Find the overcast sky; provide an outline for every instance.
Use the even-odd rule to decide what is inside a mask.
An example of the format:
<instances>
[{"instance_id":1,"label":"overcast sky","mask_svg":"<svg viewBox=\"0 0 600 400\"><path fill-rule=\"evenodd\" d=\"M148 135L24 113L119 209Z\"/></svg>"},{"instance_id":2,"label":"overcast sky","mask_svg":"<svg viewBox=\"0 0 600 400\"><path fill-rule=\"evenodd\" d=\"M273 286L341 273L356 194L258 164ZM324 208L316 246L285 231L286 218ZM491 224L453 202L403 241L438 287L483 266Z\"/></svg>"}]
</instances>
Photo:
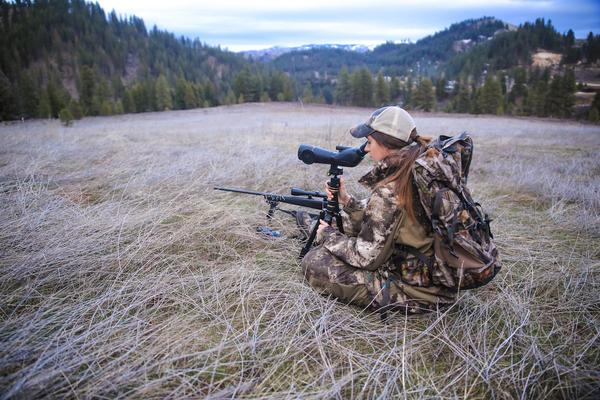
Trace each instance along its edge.
<instances>
[{"instance_id":1,"label":"overcast sky","mask_svg":"<svg viewBox=\"0 0 600 400\"><path fill-rule=\"evenodd\" d=\"M516 25L542 17L551 20L558 31L563 33L572 28L577 38L585 38L589 32L600 33L600 0L394 0L287 0L216 0L211 1L177 0L162 1L140 0L98 0L107 13L114 9L121 16L137 15L145 20L148 30L155 24L161 29L200 40L214 46L219 45L234 51L266 48L274 46L292 46L327 43L376 45L389 40L396 42L408 39L415 41L465 19L492 16Z\"/></svg>"}]
</instances>

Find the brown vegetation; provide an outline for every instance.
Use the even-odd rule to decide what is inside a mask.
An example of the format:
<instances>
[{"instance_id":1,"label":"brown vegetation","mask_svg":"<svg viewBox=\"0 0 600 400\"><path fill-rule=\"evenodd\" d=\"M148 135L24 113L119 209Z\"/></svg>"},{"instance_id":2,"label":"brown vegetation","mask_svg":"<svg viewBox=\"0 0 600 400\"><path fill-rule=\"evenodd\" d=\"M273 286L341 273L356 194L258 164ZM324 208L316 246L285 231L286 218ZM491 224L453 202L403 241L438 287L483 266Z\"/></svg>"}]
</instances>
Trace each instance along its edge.
<instances>
[{"instance_id":1,"label":"brown vegetation","mask_svg":"<svg viewBox=\"0 0 600 400\"><path fill-rule=\"evenodd\" d=\"M358 145L347 133L347 128L365 119L371 110L278 104L256 104L208 109L82 119L69 129L52 120L0 126L0 398L120 397L135 398L233 397L271 398L596 398L600 393L600 266L599 257L600 127L546 120L458 115L415 114L420 135L455 134L467 129L475 139L475 154L470 181L474 194L495 219L492 225L503 257L503 271L489 286L460 294L460 302L450 310L420 317L395 316L384 326L377 316L317 295L302 279L297 258L299 243L292 239L270 239L256 234L255 227L265 223L261 198L214 192L212 186L219 185L288 193L290 186L322 189L327 166L306 166L296 159L297 145L306 142L330 148L337 144ZM371 164L367 162L344 171L351 191L366 194L355 182ZM271 224L291 236L294 224L282 215Z\"/></svg>"}]
</instances>

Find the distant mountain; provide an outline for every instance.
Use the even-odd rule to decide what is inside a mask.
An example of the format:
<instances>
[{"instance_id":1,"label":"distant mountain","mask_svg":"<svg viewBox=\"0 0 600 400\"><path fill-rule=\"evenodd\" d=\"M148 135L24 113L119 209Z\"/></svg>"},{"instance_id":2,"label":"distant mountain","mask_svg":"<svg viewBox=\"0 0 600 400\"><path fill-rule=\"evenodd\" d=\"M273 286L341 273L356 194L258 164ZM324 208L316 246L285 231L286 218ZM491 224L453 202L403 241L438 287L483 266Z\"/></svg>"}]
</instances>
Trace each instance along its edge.
<instances>
[{"instance_id":1,"label":"distant mountain","mask_svg":"<svg viewBox=\"0 0 600 400\"><path fill-rule=\"evenodd\" d=\"M350 51L361 53L365 53L372 49L367 46L354 44L308 44L310 45L305 45L293 47L285 47L277 46L265 49L243 51L239 52L247 58L251 58L256 61L260 61L264 62L273 60L281 55L292 52L309 51L315 49L334 49Z\"/></svg>"},{"instance_id":2,"label":"distant mountain","mask_svg":"<svg viewBox=\"0 0 600 400\"><path fill-rule=\"evenodd\" d=\"M426 37L414 43L401 43L387 42L376 47L372 50L360 52L352 51L342 48L322 48L316 47L304 50L283 53L270 62L273 66L301 79L309 79L316 76L325 77L337 73L344 65L350 69L366 66L373 72L383 71L388 76L401 75L411 72L418 74L437 75L442 71L445 64L456 55L467 52L478 44L485 42L504 32L508 32L517 28L492 17L484 17L479 19L473 19L454 24L442 31Z\"/></svg>"}]
</instances>

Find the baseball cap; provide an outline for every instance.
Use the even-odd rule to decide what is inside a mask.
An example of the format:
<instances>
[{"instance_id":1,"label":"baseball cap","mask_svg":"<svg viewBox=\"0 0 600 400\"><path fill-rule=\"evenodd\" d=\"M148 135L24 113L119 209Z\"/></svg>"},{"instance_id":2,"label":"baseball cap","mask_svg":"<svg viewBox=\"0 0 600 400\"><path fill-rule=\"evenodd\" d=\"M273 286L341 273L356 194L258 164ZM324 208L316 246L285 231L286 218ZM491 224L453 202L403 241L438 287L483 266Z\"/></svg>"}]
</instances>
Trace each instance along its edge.
<instances>
[{"instance_id":1,"label":"baseball cap","mask_svg":"<svg viewBox=\"0 0 600 400\"><path fill-rule=\"evenodd\" d=\"M353 137L360 138L365 137L376 131L383 133L406 142L410 142L410 134L416 126L414 120L407 111L397 106L387 106L375 110L371 115L368 121L351 129L350 132Z\"/></svg>"}]
</instances>

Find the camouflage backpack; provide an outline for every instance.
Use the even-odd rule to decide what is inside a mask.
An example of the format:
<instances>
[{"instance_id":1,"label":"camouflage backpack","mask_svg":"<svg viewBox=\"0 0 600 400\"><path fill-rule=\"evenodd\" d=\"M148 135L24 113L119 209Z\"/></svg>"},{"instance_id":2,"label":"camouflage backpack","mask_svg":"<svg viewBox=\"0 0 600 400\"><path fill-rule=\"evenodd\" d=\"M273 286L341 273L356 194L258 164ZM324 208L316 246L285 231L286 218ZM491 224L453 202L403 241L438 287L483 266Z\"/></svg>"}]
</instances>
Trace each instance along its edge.
<instances>
[{"instance_id":1,"label":"camouflage backpack","mask_svg":"<svg viewBox=\"0 0 600 400\"><path fill-rule=\"evenodd\" d=\"M492 280L501 267L499 256L490 231L490 220L479 203L474 201L466 185L473 149L472 139L465 133L453 137L441 136L429 145L427 150L416 160L413 175L421 203L432 224L434 239L434 252L439 275L444 276L441 280L445 285L457 289L469 289L483 286Z\"/></svg>"}]
</instances>

